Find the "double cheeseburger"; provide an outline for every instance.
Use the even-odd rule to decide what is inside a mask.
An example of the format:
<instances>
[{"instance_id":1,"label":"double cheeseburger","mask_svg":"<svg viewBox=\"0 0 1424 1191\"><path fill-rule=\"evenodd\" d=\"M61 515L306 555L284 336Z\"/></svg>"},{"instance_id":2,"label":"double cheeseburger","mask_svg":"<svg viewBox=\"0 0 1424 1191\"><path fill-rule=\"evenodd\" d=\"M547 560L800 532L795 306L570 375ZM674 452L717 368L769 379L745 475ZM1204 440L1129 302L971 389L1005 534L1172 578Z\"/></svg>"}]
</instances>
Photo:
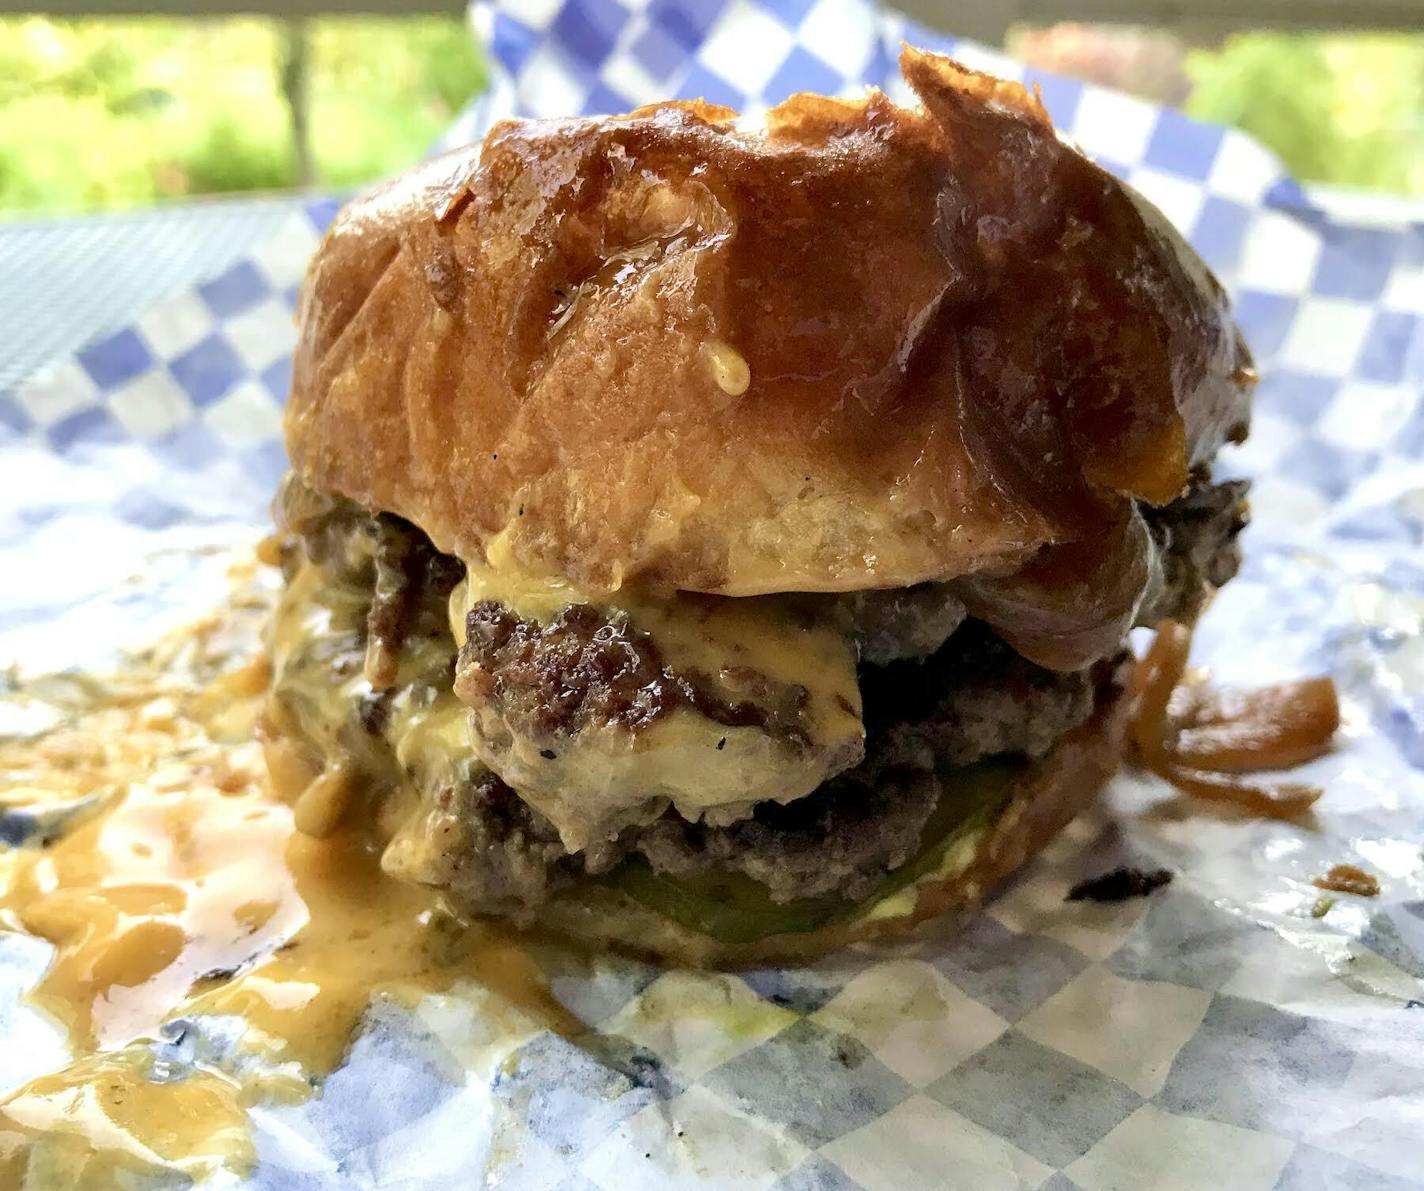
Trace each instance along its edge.
<instances>
[{"instance_id":1,"label":"double cheeseburger","mask_svg":"<svg viewBox=\"0 0 1424 1191\"><path fill-rule=\"evenodd\" d=\"M1210 477L1217 447L1245 436L1253 370L1218 282L1151 205L1056 137L1045 110L1026 90L907 47L900 66L921 107L797 94L745 131L731 109L669 101L610 118L511 122L346 207L306 276L286 436L292 466L278 499L286 583L271 633L274 679L265 727L270 766L303 831L371 830L388 874L436 889L459 915L491 915L691 963L746 963L810 955L978 900L1094 798L1121 760L1128 631L1167 618L1188 623L1237 566L1245 490Z\"/></svg>"}]
</instances>

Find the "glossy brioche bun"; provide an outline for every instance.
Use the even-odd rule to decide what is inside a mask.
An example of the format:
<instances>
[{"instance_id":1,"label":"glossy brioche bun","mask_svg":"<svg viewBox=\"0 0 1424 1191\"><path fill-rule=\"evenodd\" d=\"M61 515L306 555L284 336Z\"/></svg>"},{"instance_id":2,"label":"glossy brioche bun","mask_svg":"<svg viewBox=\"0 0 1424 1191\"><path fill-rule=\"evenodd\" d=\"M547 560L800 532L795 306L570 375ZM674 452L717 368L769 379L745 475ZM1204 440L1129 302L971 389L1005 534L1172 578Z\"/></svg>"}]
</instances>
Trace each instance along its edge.
<instances>
[{"instance_id":1,"label":"glossy brioche bun","mask_svg":"<svg viewBox=\"0 0 1424 1191\"><path fill-rule=\"evenodd\" d=\"M619 117L499 123L481 144L443 156L345 208L328 233L306 276L286 433L293 468L310 487L408 518L446 552L475 561L502 530L517 560L604 593L629 582L734 595L888 587L1016 566L1044 544L1085 539L1122 520L1129 496L1164 504L1182 492L1190 469L1245 430L1251 364L1216 281L1153 207L1058 139L1039 101L1022 88L906 47L900 66L924 106L901 108L877 91L856 102L799 94L767 113L765 131L738 131L731 111L699 102L659 103Z\"/></svg>"},{"instance_id":2,"label":"glossy brioche bun","mask_svg":"<svg viewBox=\"0 0 1424 1191\"><path fill-rule=\"evenodd\" d=\"M582 883L554 900L541 911L541 925L592 946L694 967L738 968L773 963L808 961L852 943L903 934L920 923L952 910L976 907L997 884L1036 853L1094 799L1119 768L1123 751L1129 702L1122 680L1109 686L1092 718L1062 739L1017 778L1008 804L979 834L963 868L951 877L921 880L905 908L896 905L896 913L866 914L847 922L804 933L772 935L753 943L729 944L687 928L612 888Z\"/></svg>"}]
</instances>

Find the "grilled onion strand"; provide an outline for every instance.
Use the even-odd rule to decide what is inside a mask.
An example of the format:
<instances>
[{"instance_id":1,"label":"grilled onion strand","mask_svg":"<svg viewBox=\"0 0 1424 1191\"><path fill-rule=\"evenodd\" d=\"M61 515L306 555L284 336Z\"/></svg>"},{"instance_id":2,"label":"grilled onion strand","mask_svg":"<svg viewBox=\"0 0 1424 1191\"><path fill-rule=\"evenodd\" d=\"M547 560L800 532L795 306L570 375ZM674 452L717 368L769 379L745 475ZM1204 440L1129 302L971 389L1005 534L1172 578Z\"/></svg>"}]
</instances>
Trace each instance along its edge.
<instances>
[{"instance_id":1,"label":"grilled onion strand","mask_svg":"<svg viewBox=\"0 0 1424 1191\"><path fill-rule=\"evenodd\" d=\"M1201 798L1230 803L1257 815L1288 819L1304 813L1322 796L1319 787L1301 783L1258 783L1239 780L1227 775L1290 768L1328 752L1340 721L1337 691L1330 677L1318 677L1250 690L1214 691L1200 681L1184 683L1191 643L1191 629L1172 620L1157 624L1155 640L1134 671L1130 692L1135 706L1130 738L1138 763L1184 792Z\"/></svg>"}]
</instances>

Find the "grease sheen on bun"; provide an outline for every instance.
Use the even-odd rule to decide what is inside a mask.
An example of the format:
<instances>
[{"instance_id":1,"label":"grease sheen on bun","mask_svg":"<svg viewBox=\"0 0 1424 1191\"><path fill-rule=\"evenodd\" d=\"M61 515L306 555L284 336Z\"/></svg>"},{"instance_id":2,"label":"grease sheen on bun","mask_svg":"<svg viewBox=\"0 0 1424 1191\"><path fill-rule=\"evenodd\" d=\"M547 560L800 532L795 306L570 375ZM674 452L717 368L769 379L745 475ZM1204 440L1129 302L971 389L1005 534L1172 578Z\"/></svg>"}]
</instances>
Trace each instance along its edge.
<instances>
[{"instance_id":1,"label":"grease sheen on bun","mask_svg":"<svg viewBox=\"0 0 1424 1191\"><path fill-rule=\"evenodd\" d=\"M500 123L482 144L454 152L348 207L329 232L307 276L286 434L294 469L309 486L407 517L445 551L473 561L501 531L519 562L605 593L628 583L729 594L853 590L1016 569L1047 544L1082 542L1122 524L1130 496L1161 505L1181 493L1191 468L1245 429L1251 365L1217 283L1153 208L1057 138L1041 105L1025 90L907 47L901 67L924 107L900 108L878 91L856 102L799 94L768 113L765 131L739 131L730 111L698 102L657 104L620 117Z\"/></svg>"}]
</instances>

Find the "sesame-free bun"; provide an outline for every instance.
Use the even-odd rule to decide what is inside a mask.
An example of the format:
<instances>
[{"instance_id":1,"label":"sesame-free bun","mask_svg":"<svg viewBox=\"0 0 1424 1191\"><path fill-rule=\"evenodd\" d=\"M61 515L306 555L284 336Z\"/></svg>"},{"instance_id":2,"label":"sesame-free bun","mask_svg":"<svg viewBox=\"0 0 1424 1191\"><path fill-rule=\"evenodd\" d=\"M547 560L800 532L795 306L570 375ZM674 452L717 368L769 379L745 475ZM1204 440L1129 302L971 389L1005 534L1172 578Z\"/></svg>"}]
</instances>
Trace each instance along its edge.
<instances>
[{"instance_id":1,"label":"sesame-free bun","mask_svg":"<svg viewBox=\"0 0 1424 1191\"><path fill-rule=\"evenodd\" d=\"M1251 364L1216 281L1152 206L1061 141L1034 95L909 47L900 65L923 107L901 108L877 91L855 101L800 94L768 112L764 130L740 131L731 111L699 102L659 103L619 117L501 122L481 144L443 156L346 207L328 233L306 276L286 433L293 469L309 487L408 518L445 551L475 561L501 531L517 560L604 593L630 582L727 594L851 590L1014 570L1045 544L1090 540L1123 523L1130 497L1165 504L1182 492L1190 470L1245 430Z\"/></svg>"}]
</instances>

